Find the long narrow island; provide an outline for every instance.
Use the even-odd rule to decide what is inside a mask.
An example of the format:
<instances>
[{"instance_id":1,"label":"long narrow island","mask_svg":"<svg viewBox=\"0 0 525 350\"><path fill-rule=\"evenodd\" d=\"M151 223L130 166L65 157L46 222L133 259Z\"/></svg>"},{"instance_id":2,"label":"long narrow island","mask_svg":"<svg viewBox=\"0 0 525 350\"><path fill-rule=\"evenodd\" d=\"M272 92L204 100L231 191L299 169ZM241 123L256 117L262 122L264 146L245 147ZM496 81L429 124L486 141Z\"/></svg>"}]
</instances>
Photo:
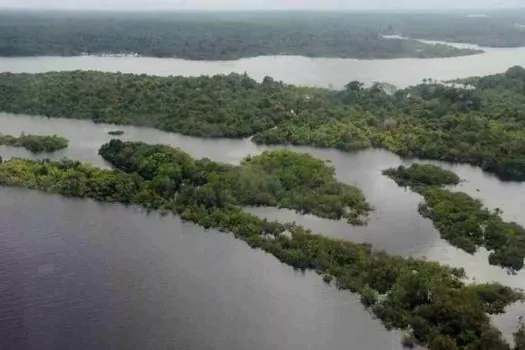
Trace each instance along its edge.
<instances>
[{"instance_id":1,"label":"long narrow island","mask_svg":"<svg viewBox=\"0 0 525 350\"><path fill-rule=\"evenodd\" d=\"M456 174L433 165L427 165L414 164L409 167L402 166L385 170L383 173L392 179L401 186L408 187L423 196L424 202L420 204L419 211L423 216L431 220L443 238L450 242L451 244L472 254L476 252L479 247L484 247L491 251L489 258L490 264L503 266L513 271L521 270L524 266L525 252L525 228L514 222L505 222L500 216L499 210L492 211L485 207L481 201L473 198L462 192L455 192L442 187L446 185L457 185L460 180Z\"/></svg>"},{"instance_id":2,"label":"long narrow island","mask_svg":"<svg viewBox=\"0 0 525 350\"><path fill-rule=\"evenodd\" d=\"M502 74L463 80L470 88L445 85L430 81L390 94L380 83L366 89L360 82L351 82L341 91L286 85L267 77L260 83L244 75L185 77L161 77L127 74L77 71L36 74L0 74L0 111L22 114L84 119L100 122L148 126L171 132L203 137L251 138L255 143L306 145L352 151L374 147L384 148L404 157L415 157L473 164L506 180L525 181L525 98L522 92L525 85L525 69L514 67Z\"/></svg>"},{"instance_id":3,"label":"long narrow island","mask_svg":"<svg viewBox=\"0 0 525 350\"><path fill-rule=\"evenodd\" d=\"M333 177L333 171L323 162L309 156L288 151L271 151L255 157L245 159L238 167L203 159L197 160L180 150L165 146L113 140L100 148L99 154L117 169L113 170L99 169L79 162L64 160L57 162L13 159L0 163L0 185L23 187L74 197L91 198L99 201L141 205L148 209L162 209L176 213L184 219L206 227L228 231L254 248L262 249L294 268L316 270L328 284L333 278L338 288L360 294L363 305L384 323L385 327L403 329L407 334L403 341L406 346L421 344L431 350L478 349L510 349L498 330L490 323L489 315L503 313L506 306L524 298L521 293L499 284L465 284L463 270L446 267L434 262L400 257L373 250L371 246L326 237L309 231L300 226L264 220L243 210L245 205L265 205L280 206L331 218L344 217L352 220L371 210L357 189L338 183ZM515 339L521 339L523 332L518 332Z\"/></svg>"}]
</instances>

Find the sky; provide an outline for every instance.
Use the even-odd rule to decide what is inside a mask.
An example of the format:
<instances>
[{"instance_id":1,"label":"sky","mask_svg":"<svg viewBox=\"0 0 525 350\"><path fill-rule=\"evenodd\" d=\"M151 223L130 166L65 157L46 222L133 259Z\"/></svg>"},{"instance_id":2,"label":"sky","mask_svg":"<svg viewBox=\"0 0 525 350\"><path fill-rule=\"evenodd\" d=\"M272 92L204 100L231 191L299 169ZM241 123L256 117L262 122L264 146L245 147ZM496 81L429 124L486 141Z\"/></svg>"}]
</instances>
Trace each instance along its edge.
<instances>
[{"instance_id":1,"label":"sky","mask_svg":"<svg viewBox=\"0 0 525 350\"><path fill-rule=\"evenodd\" d=\"M406 9L485 8L497 7L502 8L525 7L525 0L0 0L0 8L29 8L60 9L90 9L113 10L158 10L162 9L177 10L183 9L214 10L220 9L224 10L295 9L311 10L315 9L326 10L352 10L375 9Z\"/></svg>"}]
</instances>

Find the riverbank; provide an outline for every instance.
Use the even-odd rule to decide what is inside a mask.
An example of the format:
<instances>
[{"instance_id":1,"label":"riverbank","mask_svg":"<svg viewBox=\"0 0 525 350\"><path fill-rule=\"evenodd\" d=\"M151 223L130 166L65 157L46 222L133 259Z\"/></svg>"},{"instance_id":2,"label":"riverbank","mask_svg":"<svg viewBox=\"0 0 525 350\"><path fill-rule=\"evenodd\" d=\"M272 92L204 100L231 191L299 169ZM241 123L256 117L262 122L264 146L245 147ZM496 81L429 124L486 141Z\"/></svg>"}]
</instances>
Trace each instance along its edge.
<instances>
[{"instance_id":1,"label":"riverbank","mask_svg":"<svg viewBox=\"0 0 525 350\"><path fill-rule=\"evenodd\" d=\"M505 305L520 297L508 289L497 285L465 285L453 276L461 276L463 272L440 267L435 263L392 257L380 252L373 252L369 246L335 240L309 233L299 226L268 222L233 208L219 206L215 204L202 206L204 198L199 195L202 190L186 188L176 197L175 210L186 220L195 221L204 226L221 228L230 231L254 247L259 247L271 253L284 262L298 268L314 269L337 278L339 288L349 289L362 295L362 300L388 327L420 329L413 322L428 322L428 328L439 327L441 322L451 322L457 318L454 304L469 308L473 315L478 321L458 327L471 330L480 337L476 341L495 343L505 346L495 329L491 328L485 312L494 313L502 312ZM76 195L77 189L92 188L88 193L100 193L96 188L104 189L107 185L103 182L83 182L82 177L74 176L69 178L67 187L48 187L43 179L51 174L55 176L61 172L59 166L52 172L41 172L40 167L57 167L58 163L36 162L21 160L11 160L0 165L2 183L24 187L30 183L37 183L40 190L63 189L66 195ZM159 159L160 153L167 152L166 148L150 148L137 144L124 144L114 141L101 149L101 154L108 160L129 159L125 163L115 163L120 169L130 171L140 163L155 158ZM429 345L430 349L438 349L437 344L458 345L468 345L471 340L463 340L458 333L441 331L441 336L434 336L426 331L418 330L412 334L414 341ZM152 183L136 173L128 175L113 171L97 170L108 175L98 179L114 177L119 182L118 176L129 176L141 188L153 190ZM423 309L438 308L451 318L445 321L446 317L437 323L424 317ZM72 161L67 172L75 171L86 174L95 170ZM435 297L419 301L415 305L412 298L430 289ZM129 148L139 147L145 151L141 157L129 158ZM127 196L142 192L128 189L120 194ZM411 292L403 296L394 291L404 289ZM397 308L408 303L413 305L404 311ZM496 299L484 299L485 292L494 295ZM150 168L154 173L163 167L161 162L158 168ZM385 279L384 269L388 269L390 278ZM423 285L418 284L422 277L426 281ZM24 169L28 170L13 172L12 169ZM378 299L377 293L387 295ZM289 231L291 237L282 232ZM119 196L120 190L113 193Z\"/></svg>"}]
</instances>

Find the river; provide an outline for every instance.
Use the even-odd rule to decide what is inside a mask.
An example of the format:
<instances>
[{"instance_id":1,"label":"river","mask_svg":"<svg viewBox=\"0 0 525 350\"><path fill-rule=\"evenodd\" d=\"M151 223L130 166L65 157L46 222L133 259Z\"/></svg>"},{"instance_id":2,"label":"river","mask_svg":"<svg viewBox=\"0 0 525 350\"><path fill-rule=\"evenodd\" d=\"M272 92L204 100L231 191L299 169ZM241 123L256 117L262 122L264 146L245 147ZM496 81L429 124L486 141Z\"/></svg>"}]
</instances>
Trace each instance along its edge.
<instances>
[{"instance_id":1,"label":"river","mask_svg":"<svg viewBox=\"0 0 525 350\"><path fill-rule=\"evenodd\" d=\"M255 349L401 349L399 335L388 332L363 309L356 297L327 286L313 273L299 274L267 254L249 248L229 235L180 222L177 218L143 214L139 209L64 198L31 191L0 188L0 234L2 241L0 259L0 335L6 348L19 349ZM259 80L268 75L288 83L339 88L353 79L369 84L382 80L401 87L420 82L424 77L441 80L503 72L511 66L525 62L525 48L488 50L480 55L442 59L357 60L295 57L291 56L259 57L234 61L210 62L134 57L52 57L0 58L0 71L21 72L39 72L76 69L191 76L206 74L246 73ZM376 209L366 227L351 227L346 224L271 208L247 208L258 215L288 221L294 220L322 234L368 243L394 254L421 257L464 268L471 279L479 282L496 281L515 287L525 288L525 272L512 277L502 269L489 265L484 250L473 256L451 246L441 239L429 220L423 219L417 212L420 196L400 187L380 173L384 168L410 163L387 151L373 150L352 153L293 146L296 151L309 153L332 162L341 181L359 186ZM54 153L53 158L66 157L107 167L97 153L98 147L112 138L106 132L118 128L126 131L121 139L167 144L181 148L192 155L235 164L249 154L258 154L268 148L257 146L248 140L202 139L129 126L96 125L86 121L0 114L0 133L16 135L21 133L58 134L71 139L70 148ZM503 182L471 166L437 163L454 171L466 181L455 188L483 200L491 208L503 208L505 219L525 224L520 208L525 207L525 184ZM513 305L505 315L493 319L507 337L515 330L517 317L525 312L523 305ZM36 157L23 149L0 147L1 157Z\"/></svg>"},{"instance_id":2,"label":"river","mask_svg":"<svg viewBox=\"0 0 525 350\"><path fill-rule=\"evenodd\" d=\"M370 60L324 58L310 58L298 56L265 56L229 61L193 61L178 59L139 57L104 57L90 56L68 57L0 57L0 72L33 73L50 71L95 70L110 72L141 73L164 76L173 75L192 76L237 73L246 73L255 79L261 80L266 76L292 84L324 87L341 88L350 81L357 80L369 85L375 82L386 82L402 87L419 83L425 78L440 80L449 80L466 77L500 73L515 65L522 65L525 60L525 48L514 48L494 49L474 46L487 52L470 56L446 58L422 59L417 58ZM450 43L455 47L472 47L473 45L457 43ZM433 41L428 43L441 43Z\"/></svg>"},{"instance_id":3,"label":"river","mask_svg":"<svg viewBox=\"0 0 525 350\"><path fill-rule=\"evenodd\" d=\"M0 193L1 219L0 232L5 243L0 273L16 280L3 289L14 302L0 306L0 318L23 316L20 332L28 332L31 341L52 346L53 342L70 342L58 348L92 349L95 341L112 343L106 348L165 348L218 349L300 349L344 349L358 341L359 349L396 349L399 344L398 335L387 332L363 310L354 296L323 285L318 275L297 273L265 254L251 249L227 235L178 222L177 218L149 216L131 208L62 198L25 190L3 189ZM366 227L352 227L342 222L297 215L290 211L271 208L247 208L258 215L286 221L294 220L322 234L368 243L394 254L426 258L465 269L469 277L477 282L496 281L515 287L525 288L525 272L512 276L487 262L487 253L482 251L473 256L453 247L441 239L429 220L422 218L417 211L420 196L402 188L380 173L384 168L410 163L387 151L371 150L353 153L292 146L296 151L309 153L332 162L339 180L359 186L376 209ZM98 147L112 138L105 132L116 128L125 130L122 139L168 144L183 149L192 155L235 164L248 155L258 154L268 148L255 145L248 140L202 139L145 128L96 124L87 121L4 114L0 114L2 133L17 135L23 132L41 134L59 134L70 139L70 147L51 155L55 159L66 157L102 166L107 166L97 154ZM504 183L472 166L437 163L459 174L466 181L455 188L485 201L490 208L503 208L505 219L525 223L520 211L525 203L525 184ZM525 310L520 304L493 320L508 335L515 330L517 316ZM30 153L20 148L0 147L0 156L34 158ZM19 288L28 300L17 299L14 288ZM76 319L66 328L61 328L68 319ZM129 338L119 337L120 332L134 335ZM116 324L108 330L105 322ZM375 331L363 332L364 326Z\"/></svg>"}]
</instances>

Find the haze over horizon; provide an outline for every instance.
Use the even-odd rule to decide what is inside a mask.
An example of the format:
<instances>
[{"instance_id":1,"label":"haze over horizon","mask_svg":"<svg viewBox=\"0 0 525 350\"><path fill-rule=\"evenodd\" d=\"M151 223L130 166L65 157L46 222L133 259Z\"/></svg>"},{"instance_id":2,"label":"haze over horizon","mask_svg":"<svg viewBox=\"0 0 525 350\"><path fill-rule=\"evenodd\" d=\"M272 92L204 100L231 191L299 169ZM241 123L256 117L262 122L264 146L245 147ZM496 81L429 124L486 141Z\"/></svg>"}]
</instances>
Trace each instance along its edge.
<instances>
[{"instance_id":1,"label":"haze over horizon","mask_svg":"<svg viewBox=\"0 0 525 350\"><path fill-rule=\"evenodd\" d=\"M78 1L74 0L0 0L0 8L33 9L107 10L376 10L380 9L384 10L435 9L480 9L525 7L524 0L398 0L393 4L393 0L254 0L82 0Z\"/></svg>"}]
</instances>

